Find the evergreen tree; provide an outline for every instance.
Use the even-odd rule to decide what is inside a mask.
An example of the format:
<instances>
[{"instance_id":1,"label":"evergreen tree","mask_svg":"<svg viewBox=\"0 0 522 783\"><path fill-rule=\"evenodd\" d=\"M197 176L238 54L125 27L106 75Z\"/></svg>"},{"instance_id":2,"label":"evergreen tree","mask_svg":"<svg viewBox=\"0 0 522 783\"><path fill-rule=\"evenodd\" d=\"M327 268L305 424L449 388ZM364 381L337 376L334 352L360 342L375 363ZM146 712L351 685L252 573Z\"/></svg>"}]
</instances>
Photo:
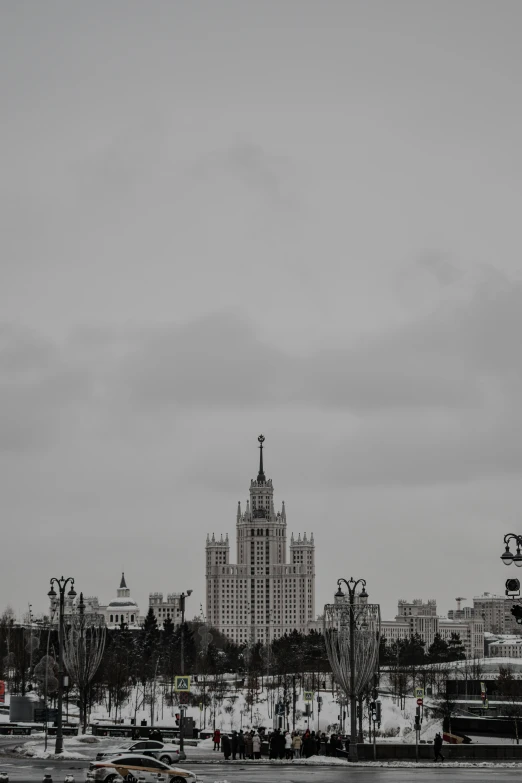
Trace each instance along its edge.
<instances>
[{"instance_id":1,"label":"evergreen tree","mask_svg":"<svg viewBox=\"0 0 522 783\"><path fill-rule=\"evenodd\" d=\"M450 639L448 642L448 661L453 661L464 660L466 657L465 647L461 639L460 634L452 632Z\"/></svg>"},{"instance_id":2,"label":"evergreen tree","mask_svg":"<svg viewBox=\"0 0 522 783\"><path fill-rule=\"evenodd\" d=\"M428 658L431 663L440 663L448 661L449 659L448 643L437 633L434 638L433 642L430 646L428 652Z\"/></svg>"},{"instance_id":3,"label":"evergreen tree","mask_svg":"<svg viewBox=\"0 0 522 783\"><path fill-rule=\"evenodd\" d=\"M143 625L140 631L137 646L137 676L144 688L147 682L151 681L154 677L155 672L160 650L160 634L156 618L152 608L150 606Z\"/></svg>"},{"instance_id":4,"label":"evergreen tree","mask_svg":"<svg viewBox=\"0 0 522 783\"><path fill-rule=\"evenodd\" d=\"M421 638L419 634L415 634L406 639L402 640L400 644L400 662L407 666L418 666L425 663L425 641Z\"/></svg>"},{"instance_id":5,"label":"evergreen tree","mask_svg":"<svg viewBox=\"0 0 522 783\"><path fill-rule=\"evenodd\" d=\"M161 637L161 648L162 670L165 679L169 686L169 691L172 704L172 700L174 685L174 678L179 671L179 651L176 645L175 628L172 620L169 615L164 621Z\"/></svg>"},{"instance_id":6,"label":"evergreen tree","mask_svg":"<svg viewBox=\"0 0 522 783\"><path fill-rule=\"evenodd\" d=\"M167 640L171 639L174 633L174 624L169 615L163 622L163 636L164 644Z\"/></svg>"},{"instance_id":7,"label":"evergreen tree","mask_svg":"<svg viewBox=\"0 0 522 783\"><path fill-rule=\"evenodd\" d=\"M392 652L391 648L387 645L387 641L386 637L381 635L379 642L379 666L385 666L391 663Z\"/></svg>"}]
</instances>

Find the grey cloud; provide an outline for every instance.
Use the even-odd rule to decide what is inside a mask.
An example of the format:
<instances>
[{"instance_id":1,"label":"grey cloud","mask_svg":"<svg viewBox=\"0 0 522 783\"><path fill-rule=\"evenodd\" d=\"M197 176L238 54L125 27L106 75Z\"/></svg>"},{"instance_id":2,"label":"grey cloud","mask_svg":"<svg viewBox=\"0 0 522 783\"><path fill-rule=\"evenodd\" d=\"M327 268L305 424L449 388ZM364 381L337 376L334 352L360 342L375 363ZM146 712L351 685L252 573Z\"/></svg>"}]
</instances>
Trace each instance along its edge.
<instances>
[{"instance_id":1,"label":"grey cloud","mask_svg":"<svg viewBox=\"0 0 522 783\"><path fill-rule=\"evenodd\" d=\"M290 174L292 169L289 158L285 156L278 156L268 153L261 144L246 140L238 140L227 147L220 148L202 157L186 168L186 176L201 179L214 179L216 175L226 173L231 174L253 189L261 192L266 196L272 198L279 198L284 182L284 178Z\"/></svg>"},{"instance_id":2,"label":"grey cloud","mask_svg":"<svg viewBox=\"0 0 522 783\"><path fill-rule=\"evenodd\" d=\"M87 417L97 432L130 438L148 425L161 437L154 422L164 422L167 416L253 413L263 421L277 413L304 421L309 411L325 416L323 436L310 434L317 444L314 470L333 483L408 483L467 480L477 476L512 472L522 467L518 435L522 426L518 403L522 386L522 371L517 361L518 337L522 323L522 285L477 289L467 302L448 305L408 324L359 340L338 350L291 353L261 340L251 322L241 311L225 311L182 325L112 330L88 329L75 333L63 347L10 330L8 340L4 339L1 429L3 448L36 448L59 437L60 431L79 430Z\"/></svg>"},{"instance_id":3,"label":"grey cloud","mask_svg":"<svg viewBox=\"0 0 522 783\"><path fill-rule=\"evenodd\" d=\"M121 369L125 384L138 404L184 404L246 405L299 403L321 407L332 405L355 412L404 408L458 408L481 405L484 401L483 374L488 376L492 365L501 363L516 343L517 321L522 321L517 303L522 301L522 287L492 299L479 292L471 304L439 310L429 316L381 334L369 336L341 349L306 352L297 357L259 341L248 319L238 313L211 316L182 328L174 327L155 331L146 336L124 360Z\"/></svg>"},{"instance_id":4,"label":"grey cloud","mask_svg":"<svg viewBox=\"0 0 522 783\"><path fill-rule=\"evenodd\" d=\"M0 329L0 449L7 451L21 451L46 448L59 437L60 425L67 420L75 403L84 402L90 395L90 375L76 364L74 357L69 354L64 356L58 346L26 329L4 324Z\"/></svg>"},{"instance_id":5,"label":"grey cloud","mask_svg":"<svg viewBox=\"0 0 522 783\"><path fill-rule=\"evenodd\" d=\"M418 259L417 264L420 268L425 270L434 277L441 286L447 286L453 284L461 277L461 273L457 266L444 256L436 253L426 253Z\"/></svg>"}]
</instances>

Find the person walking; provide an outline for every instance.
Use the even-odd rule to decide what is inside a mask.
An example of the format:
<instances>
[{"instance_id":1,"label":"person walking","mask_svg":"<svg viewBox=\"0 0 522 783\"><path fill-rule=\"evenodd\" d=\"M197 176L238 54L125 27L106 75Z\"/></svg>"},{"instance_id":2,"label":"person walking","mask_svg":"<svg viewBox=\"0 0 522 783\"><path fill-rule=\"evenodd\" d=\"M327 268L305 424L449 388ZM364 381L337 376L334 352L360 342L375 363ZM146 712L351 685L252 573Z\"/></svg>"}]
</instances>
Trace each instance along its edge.
<instances>
[{"instance_id":1,"label":"person walking","mask_svg":"<svg viewBox=\"0 0 522 783\"><path fill-rule=\"evenodd\" d=\"M220 750L221 740L221 733L219 729L214 730L213 740L214 744L213 750L215 751L219 751Z\"/></svg>"},{"instance_id":2,"label":"person walking","mask_svg":"<svg viewBox=\"0 0 522 783\"><path fill-rule=\"evenodd\" d=\"M441 751L442 751L443 740L441 734L437 733L434 740L434 761L437 762L440 756L441 761L444 762L444 757Z\"/></svg>"},{"instance_id":3,"label":"person walking","mask_svg":"<svg viewBox=\"0 0 522 783\"><path fill-rule=\"evenodd\" d=\"M245 739L245 751L247 759L254 759L253 752L253 732L247 732Z\"/></svg>"},{"instance_id":4,"label":"person walking","mask_svg":"<svg viewBox=\"0 0 522 783\"><path fill-rule=\"evenodd\" d=\"M240 730L238 737L238 743L239 759L245 759L245 753L246 745L245 736L242 730Z\"/></svg>"},{"instance_id":5,"label":"person walking","mask_svg":"<svg viewBox=\"0 0 522 783\"><path fill-rule=\"evenodd\" d=\"M231 746L230 739L226 733L221 736L221 746L224 756L225 760L228 761L230 757L231 753Z\"/></svg>"},{"instance_id":6,"label":"person walking","mask_svg":"<svg viewBox=\"0 0 522 783\"><path fill-rule=\"evenodd\" d=\"M253 736L253 751L254 759L261 759L261 736L256 732Z\"/></svg>"},{"instance_id":7,"label":"person walking","mask_svg":"<svg viewBox=\"0 0 522 783\"><path fill-rule=\"evenodd\" d=\"M234 730L232 733L231 744L232 759L235 760L238 752L238 746L239 744L237 731Z\"/></svg>"}]
</instances>

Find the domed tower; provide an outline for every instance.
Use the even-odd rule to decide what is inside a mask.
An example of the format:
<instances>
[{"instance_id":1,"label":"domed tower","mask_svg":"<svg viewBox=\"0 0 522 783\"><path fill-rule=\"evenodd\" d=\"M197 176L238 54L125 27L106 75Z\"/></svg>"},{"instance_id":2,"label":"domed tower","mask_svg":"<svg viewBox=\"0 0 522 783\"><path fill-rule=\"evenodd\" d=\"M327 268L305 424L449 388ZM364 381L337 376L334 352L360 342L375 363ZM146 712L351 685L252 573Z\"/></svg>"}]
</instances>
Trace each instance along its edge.
<instances>
[{"instance_id":1,"label":"domed tower","mask_svg":"<svg viewBox=\"0 0 522 783\"><path fill-rule=\"evenodd\" d=\"M131 597L130 590L126 584L124 573L122 573L120 585L117 591L117 597L110 602L105 609L105 619L106 625L110 628L117 627L123 623L127 625L134 626L138 625L139 619L139 609L138 605Z\"/></svg>"}]
</instances>

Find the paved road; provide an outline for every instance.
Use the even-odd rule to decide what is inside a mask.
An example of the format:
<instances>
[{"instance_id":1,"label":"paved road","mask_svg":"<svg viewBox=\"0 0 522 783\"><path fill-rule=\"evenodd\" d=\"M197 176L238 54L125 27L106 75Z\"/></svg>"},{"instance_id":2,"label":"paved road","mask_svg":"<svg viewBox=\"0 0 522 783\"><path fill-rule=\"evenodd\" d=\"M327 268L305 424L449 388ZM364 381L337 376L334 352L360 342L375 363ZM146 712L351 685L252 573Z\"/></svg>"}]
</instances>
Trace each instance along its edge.
<instances>
[{"instance_id":1,"label":"paved road","mask_svg":"<svg viewBox=\"0 0 522 783\"><path fill-rule=\"evenodd\" d=\"M188 764L184 766L194 772L203 783L279 783L371 783L463 783L519 783L522 772L522 767L514 769L496 768L461 769L440 767L427 769L404 768L398 769L346 767L341 768L284 766L278 767L263 765L258 767L251 765L244 767L234 764L225 764L193 765ZM54 783L62 783L66 773L74 775L76 783L84 783L88 763L79 761L59 762L9 758L4 761L0 757L0 771L6 771L9 775L10 783L41 783L44 772L51 772Z\"/></svg>"}]
</instances>

